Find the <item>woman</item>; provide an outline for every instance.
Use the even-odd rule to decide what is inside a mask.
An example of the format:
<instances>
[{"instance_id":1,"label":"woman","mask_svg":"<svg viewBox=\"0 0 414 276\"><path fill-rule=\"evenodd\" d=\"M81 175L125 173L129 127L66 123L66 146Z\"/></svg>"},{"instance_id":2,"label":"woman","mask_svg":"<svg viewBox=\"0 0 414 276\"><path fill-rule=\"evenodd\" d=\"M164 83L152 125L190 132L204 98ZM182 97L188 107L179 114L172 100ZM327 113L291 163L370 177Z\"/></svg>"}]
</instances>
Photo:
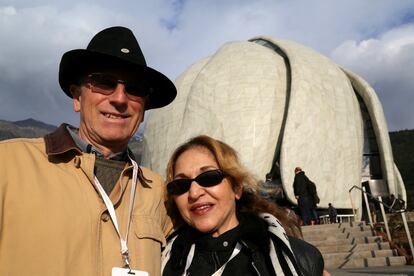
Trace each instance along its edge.
<instances>
[{"instance_id":1,"label":"woman","mask_svg":"<svg viewBox=\"0 0 414 276\"><path fill-rule=\"evenodd\" d=\"M241 165L234 150L226 144L207 136L197 136L175 150L167 166L167 209L177 230L169 239L169 243L163 253L163 275L210 275L322 275L324 263L320 252L308 243L293 237L288 237L280 223L291 226L292 222L282 209L256 195L253 188L256 181Z\"/></svg>"}]
</instances>

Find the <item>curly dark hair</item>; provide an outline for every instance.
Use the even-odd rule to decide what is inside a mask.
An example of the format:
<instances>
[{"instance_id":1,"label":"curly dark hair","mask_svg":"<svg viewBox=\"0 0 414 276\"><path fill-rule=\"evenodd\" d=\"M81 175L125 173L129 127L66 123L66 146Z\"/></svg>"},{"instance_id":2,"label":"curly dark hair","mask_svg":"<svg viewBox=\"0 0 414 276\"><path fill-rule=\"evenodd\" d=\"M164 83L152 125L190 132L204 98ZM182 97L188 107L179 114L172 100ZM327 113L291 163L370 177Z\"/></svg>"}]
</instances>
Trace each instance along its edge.
<instances>
[{"instance_id":1,"label":"curly dark hair","mask_svg":"<svg viewBox=\"0 0 414 276\"><path fill-rule=\"evenodd\" d=\"M242 191L241 197L236 203L236 213L245 212L252 212L257 214L266 212L274 215L283 224L287 234L292 236L301 237L301 232L297 217L294 213L287 209L279 207L278 205L263 198L256 192L256 188L258 181L241 165L236 151L226 143L205 135L202 135L192 138L177 148L172 155L168 163L166 173L167 183L173 180L176 162L181 155L188 150L195 148L205 148L212 154L219 167L230 181L234 191L241 187ZM166 193L166 205L167 211L173 222L175 229L185 224L174 201L174 195Z\"/></svg>"}]
</instances>

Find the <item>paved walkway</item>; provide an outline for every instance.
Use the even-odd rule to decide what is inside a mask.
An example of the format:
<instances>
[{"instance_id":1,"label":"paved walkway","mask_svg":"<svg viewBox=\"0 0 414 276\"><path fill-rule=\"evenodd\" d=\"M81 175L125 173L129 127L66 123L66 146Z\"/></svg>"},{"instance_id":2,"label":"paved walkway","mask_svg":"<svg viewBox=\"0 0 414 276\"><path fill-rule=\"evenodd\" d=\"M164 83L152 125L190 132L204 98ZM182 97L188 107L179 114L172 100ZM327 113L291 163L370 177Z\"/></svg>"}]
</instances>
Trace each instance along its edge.
<instances>
[{"instance_id":1,"label":"paved walkway","mask_svg":"<svg viewBox=\"0 0 414 276\"><path fill-rule=\"evenodd\" d=\"M399 266L377 267L360 268L348 269L337 269L329 271L332 276L366 276L370 275L377 276L414 276L414 265L406 265L404 266Z\"/></svg>"}]
</instances>

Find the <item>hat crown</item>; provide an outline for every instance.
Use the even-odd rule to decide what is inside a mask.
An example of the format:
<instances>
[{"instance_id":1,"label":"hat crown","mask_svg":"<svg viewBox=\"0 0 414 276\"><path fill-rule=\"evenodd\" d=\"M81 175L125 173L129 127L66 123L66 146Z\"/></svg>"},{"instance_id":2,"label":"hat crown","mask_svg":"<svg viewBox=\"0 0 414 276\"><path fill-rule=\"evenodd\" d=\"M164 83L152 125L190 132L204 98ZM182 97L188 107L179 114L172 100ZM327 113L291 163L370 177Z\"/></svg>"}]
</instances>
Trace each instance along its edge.
<instances>
[{"instance_id":1,"label":"hat crown","mask_svg":"<svg viewBox=\"0 0 414 276\"><path fill-rule=\"evenodd\" d=\"M137 40L134 35L130 29L123 27L118 26L105 29L101 31L95 35L87 46L87 50L94 52L105 54L116 57L122 59L126 61L133 62L141 65L146 67L146 62L143 54L140 48Z\"/></svg>"}]
</instances>

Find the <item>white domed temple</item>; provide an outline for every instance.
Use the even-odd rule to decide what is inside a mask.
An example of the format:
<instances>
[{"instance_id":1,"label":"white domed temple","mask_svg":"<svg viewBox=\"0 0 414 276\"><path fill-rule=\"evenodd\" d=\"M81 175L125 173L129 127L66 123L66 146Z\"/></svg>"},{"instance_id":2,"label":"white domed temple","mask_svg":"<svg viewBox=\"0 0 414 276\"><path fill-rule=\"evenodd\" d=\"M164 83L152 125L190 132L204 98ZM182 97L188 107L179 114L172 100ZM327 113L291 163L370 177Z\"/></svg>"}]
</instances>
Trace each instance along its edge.
<instances>
[{"instance_id":1,"label":"white domed temple","mask_svg":"<svg viewBox=\"0 0 414 276\"><path fill-rule=\"evenodd\" d=\"M406 193L400 173L394 163L386 121L381 104L372 87L362 78L311 49L293 42L269 37L257 37L248 41L226 43L211 56L197 62L178 77L175 83L179 93L172 104L149 115L144 132L144 149L143 164L163 174L169 157L177 146L195 135L206 134L224 141L235 148L244 164L258 178L262 180L269 171L282 186L290 202L296 203L293 193L294 168L300 166L317 185L320 199L319 207L326 208L331 201L338 208L352 208L348 189L354 186L360 187L364 181L375 180L382 185L381 189L406 201ZM361 202L360 192L351 194L355 202Z\"/></svg>"}]
</instances>

